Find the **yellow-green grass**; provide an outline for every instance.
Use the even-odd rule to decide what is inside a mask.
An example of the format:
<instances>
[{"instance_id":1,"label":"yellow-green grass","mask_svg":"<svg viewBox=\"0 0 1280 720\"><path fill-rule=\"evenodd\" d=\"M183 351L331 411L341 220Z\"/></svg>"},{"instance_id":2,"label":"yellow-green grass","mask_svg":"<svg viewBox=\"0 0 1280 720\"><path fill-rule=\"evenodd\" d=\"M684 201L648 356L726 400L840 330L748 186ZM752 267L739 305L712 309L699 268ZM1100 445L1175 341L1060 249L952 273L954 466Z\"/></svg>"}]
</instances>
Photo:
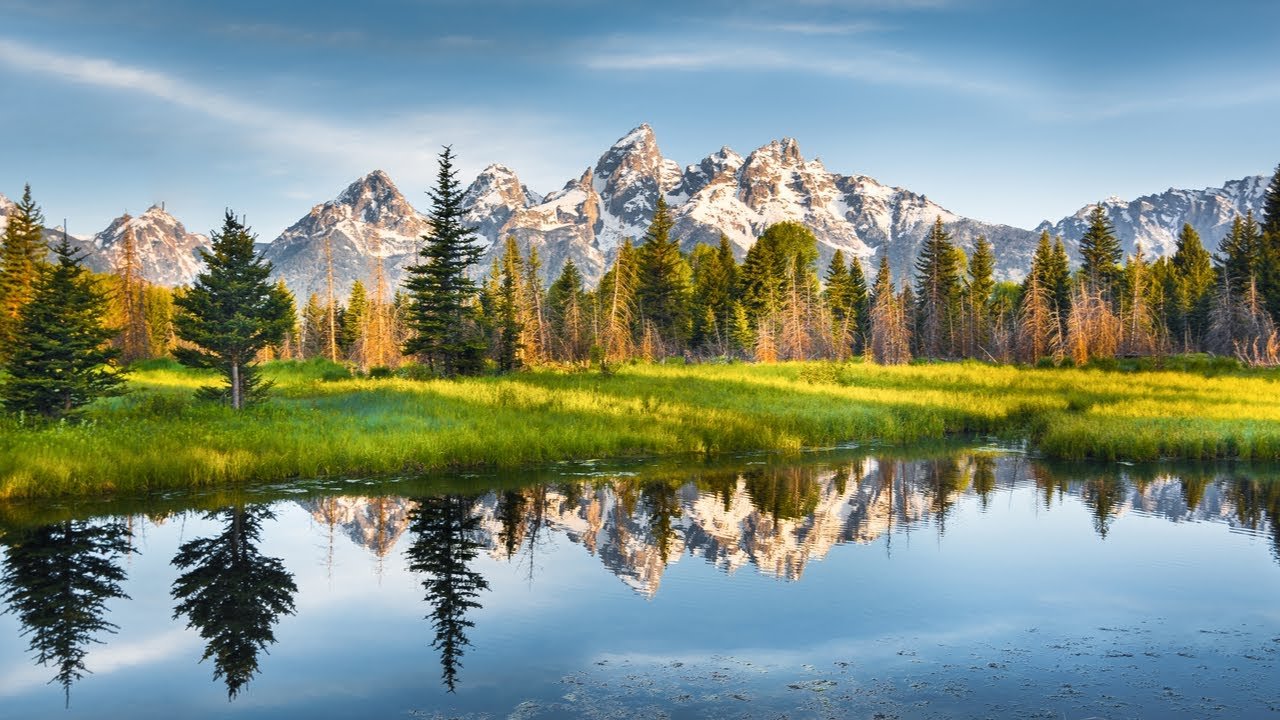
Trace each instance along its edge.
<instances>
[{"instance_id":1,"label":"yellow-green grass","mask_svg":"<svg viewBox=\"0 0 1280 720\"><path fill-rule=\"evenodd\" d=\"M343 373L321 363L272 363L264 371L276 384L270 402L242 413L190 399L195 388L214 381L211 375L160 365L134 371L128 395L95 403L83 423L38 427L0 420L0 499L235 485L303 477L410 473L464 466L521 467L568 459L770 450L787 451L852 442L896 445L973 433L1026 440L1049 457L1146 460L1170 457L1280 459L1280 376L1273 372L1232 373L1216 376L1180 371L1115 372L1092 369L1033 369L972 363L949 363L888 367L861 364L791 363L772 365L625 365L613 376L552 370L462 380L338 379Z\"/></svg>"}]
</instances>

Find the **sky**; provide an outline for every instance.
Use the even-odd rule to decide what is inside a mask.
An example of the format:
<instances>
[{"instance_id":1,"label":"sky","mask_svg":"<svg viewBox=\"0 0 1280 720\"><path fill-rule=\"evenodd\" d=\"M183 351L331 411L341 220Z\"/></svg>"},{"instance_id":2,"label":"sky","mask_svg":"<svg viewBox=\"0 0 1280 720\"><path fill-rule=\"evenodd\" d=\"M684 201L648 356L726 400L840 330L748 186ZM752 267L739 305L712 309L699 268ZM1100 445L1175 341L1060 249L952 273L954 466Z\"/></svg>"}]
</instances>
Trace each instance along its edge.
<instances>
[{"instance_id":1,"label":"sky","mask_svg":"<svg viewBox=\"0 0 1280 720\"><path fill-rule=\"evenodd\" d=\"M726 144L744 155L778 137L796 137L803 153L836 172L865 175L924 194L955 213L1029 228L1111 195L1129 198L1174 187L1215 187L1230 179L1271 172L1280 160L1280 4L1271 0L1055 2L1004 0L647 0L366 0L358 3L321 0L0 0L0 193L14 198L29 181L51 225L66 219L72 234L92 234L123 212L138 213L160 201L193 231L209 232L227 207L245 216L264 242L371 169L385 169L412 203L425 210L440 145L453 145L465 183L490 162L510 166L530 188L545 193L576 177L618 138L643 121L653 125L664 156L689 165Z\"/></svg>"}]
</instances>

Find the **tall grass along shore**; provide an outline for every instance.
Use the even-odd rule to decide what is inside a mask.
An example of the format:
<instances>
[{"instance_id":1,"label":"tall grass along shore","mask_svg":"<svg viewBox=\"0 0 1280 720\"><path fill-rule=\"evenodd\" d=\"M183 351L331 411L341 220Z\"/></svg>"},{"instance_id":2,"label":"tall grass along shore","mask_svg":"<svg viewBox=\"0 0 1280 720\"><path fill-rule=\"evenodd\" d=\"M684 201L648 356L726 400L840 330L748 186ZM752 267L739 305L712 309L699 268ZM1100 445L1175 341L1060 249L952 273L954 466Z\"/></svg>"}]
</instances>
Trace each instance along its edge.
<instances>
[{"instance_id":1,"label":"tall grass along shore","mask_svg":"<svg viewBox=\"0 0 1280 720\"><path fill-rule=\"evenodd\" d=\"M414 472L466 466L517 467L567 459L758 450L789 451L845 443L902 444L966 434L981 434L1026 441L1049 458L1123 460L1227 458L1280 460L1280 376L1274 371L1244 371L1192 364L1191 369L1126 371L1120 369L1024 368L964 362L889 367L858 363L625 365L612 375L546 369L504 376L451 380L361 379L326 361L268 363L262 373L276 384L271 401L243 413L193 399L195 388L215 382L213 375L164 362L145 363L131 372L128 395L95 402L83 424L36 425L12 418L0 420L0 498L50 497L186 488L342 474L365 475Z\"/></svg>"}]
</instances>

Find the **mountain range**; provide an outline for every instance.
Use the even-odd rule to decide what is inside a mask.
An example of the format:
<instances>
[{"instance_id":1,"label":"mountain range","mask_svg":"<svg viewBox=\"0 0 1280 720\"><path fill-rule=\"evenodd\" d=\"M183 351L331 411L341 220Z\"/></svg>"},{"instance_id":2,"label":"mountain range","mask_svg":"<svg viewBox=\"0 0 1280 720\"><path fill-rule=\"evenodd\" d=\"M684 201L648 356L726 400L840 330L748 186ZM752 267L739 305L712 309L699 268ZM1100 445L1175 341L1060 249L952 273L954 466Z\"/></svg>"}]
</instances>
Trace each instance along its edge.
<instances>
[{"instance_id":1,"label":"mountain range","mask_svg":"<svg viewBox=\"0 0 1280 720\"><path fill-rule=\"evenodd\" d=\"M523 248L537 247L548 283L571 258L591 284L601 276L626 238L641 242L660 196L672 207L675 234L687 251L699 243L716 243L723 232L738 257L743 257L757 236L771 224L792 219L809 226L817 236L823 265L837 249L860 259L869 271L886 255L899 278L908 272L931 224L938 217L967 252L980 235L995 245L998 278L1016 280L1025 274L1040 231L1062 236L1073 255L1093 204L1059 220L1028 229L984 222L956 214L911 190L889 186L865 175L830 172L819 159L806 159L794 138L778 139L743 156L726 146L685 167L662 155L652 128L644 123L619 139L578 176L544 197L523 184L514 170L496 163L482 170L465 191L466 220L476 228L485 253L474 274L483 274L506 236L515 236ZM368 282L378 261L383 264L391 287L397 287L430 225L424 213L410 204L386 173L376 170L352 183L332 200L317 205L262 250L301 302L312 293L323 295L327 286L327 252L332 254L335 290L344 297L357 278ZM1148 255L1170 255L1182 224L1191 223L1213 251L1236 215L1260 210L1268 178L1261 175L1228 181L1221 188L1173 189L1127 201L1112 197L1102 202L1128 255L1140 246ZM97 271L113 267L125 224L134 226L145 276L154 282L173 285L191 282L199 268L197 248L208 246L208 237L190 232L160 205L136 217L122 215L95 236L74 238ZM0 226L12 204L0 195Z\"/></svg>"},{"instance_id":2,"label":"mountain range","mask_svg":"<svg viewBox=\"0 0 1280 720\"><path fill-rule=\"evenodd\" d=\"M535 553L550 537L563 538L594 556L608 571L641 596L654 597L669 566L687 556L714 565L730 575L744 568L786 581L800 580L810 564L823 560L838 545L874 543L892 535L920 532L931 526L942 534L953 506L976 491L966 483L938 485L948 470L967 479L975 469L971 461L905 462L867 458L843 468L790 470L785 480L754 470L725 479L713 493L690 482L657 507L642 496L627 503L612 484L586 483L567 495L564 486L525 489L522 516L514 528L504 524L498 494L488 493L475 500L470 511L479 519L475 537L495 560L510 560L514 555ZM1143 484L1068 481L1052 503L1061 505L1068 496L1088 507L1098 532L1129 512L1176 522L1214 522L1255 533L1222 482L1207 482L1200 497L1190 505L1181 480L1168 475ZM407 531L414 500L395 497L344 497L298 502L317 522L383 559L393 552ZM1034 484L1043 471L1016 457L1001 457L992 462L988 500ZM802 513L778 515L758 493L768 496L772 482L798 483L810 500ZM1043 487L1057 488L1056 478L1043 474ZM1098 497L1099 488L1114 488L1114 495Z\"/></svg>"}]
</instances>

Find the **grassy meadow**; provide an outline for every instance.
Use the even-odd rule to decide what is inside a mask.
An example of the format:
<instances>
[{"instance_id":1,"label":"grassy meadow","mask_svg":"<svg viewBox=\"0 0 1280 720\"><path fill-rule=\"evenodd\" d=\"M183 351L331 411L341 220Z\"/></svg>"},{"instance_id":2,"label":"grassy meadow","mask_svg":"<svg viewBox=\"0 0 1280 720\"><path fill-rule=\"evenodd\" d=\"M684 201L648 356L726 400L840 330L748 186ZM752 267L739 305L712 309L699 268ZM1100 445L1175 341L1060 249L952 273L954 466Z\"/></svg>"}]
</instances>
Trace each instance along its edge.
<instances>
[{"instance_id":1,"label":"grassy meadow","mask_svg":"<svg viewBox=\"0 0 1280 720\"><path fill-rule=\"evenodd\" d=\"M1280 459L1280 374L1187 363L1185 369L1126 371L1121 369L1023 368L965 362L888 367L857 363L628 365L613 375L545 369L504 376L455 380L359 379L336 366L314 362L267 364L263 373L276 383L270 402L241 413L191 399L195 388L215 381L212 375L160 362L133 370L128 394L93 404L84 423L37 427L0 419L0 499L220 486L303 477L411 473L457 467L519 467L569 459L760 450L788 451L852 442L896 445L966 434L992 435L1024 441L1049 458L1149 460L1164 458Z\"/></svg>"}]
</instances>

